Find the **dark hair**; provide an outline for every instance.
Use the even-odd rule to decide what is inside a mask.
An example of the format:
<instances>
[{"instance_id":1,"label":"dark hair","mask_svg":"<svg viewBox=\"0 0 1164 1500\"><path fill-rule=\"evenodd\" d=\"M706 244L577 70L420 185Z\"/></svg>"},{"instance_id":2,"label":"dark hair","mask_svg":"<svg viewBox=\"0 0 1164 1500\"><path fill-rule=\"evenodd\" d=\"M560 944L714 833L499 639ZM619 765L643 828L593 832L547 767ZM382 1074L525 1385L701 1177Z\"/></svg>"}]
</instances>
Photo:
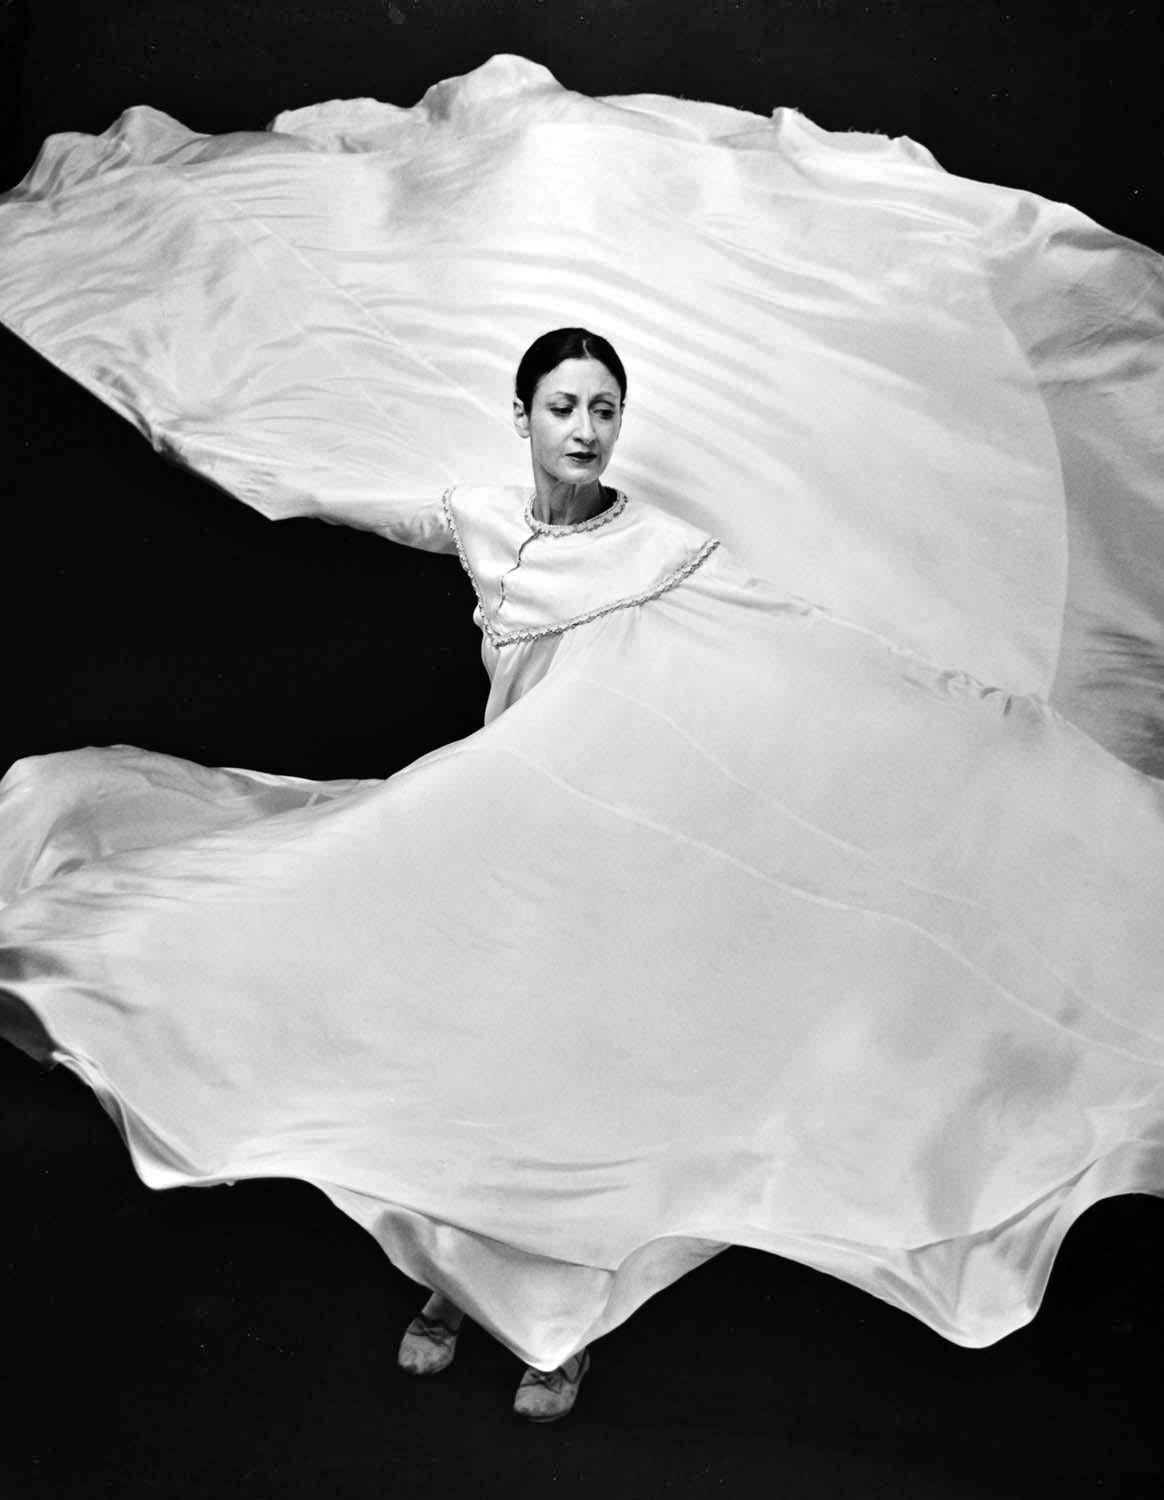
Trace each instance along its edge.
<instances>
[{"instance_id":1,"label":"dark hair","mask_svg":"<svg viewBox=\"0 0 1164 1500\"><path fill-rule=\"evenodd\" d=\"M525 352L518 367L515 379L515 395L528 414L539 381L566 359L592 358L603 364L614 377L619 385L621 402L626 400L627 380L624 366L613 346L604 338L584 328L573 327L553 330L538 337Z\"/></svg>"}]
</instances>

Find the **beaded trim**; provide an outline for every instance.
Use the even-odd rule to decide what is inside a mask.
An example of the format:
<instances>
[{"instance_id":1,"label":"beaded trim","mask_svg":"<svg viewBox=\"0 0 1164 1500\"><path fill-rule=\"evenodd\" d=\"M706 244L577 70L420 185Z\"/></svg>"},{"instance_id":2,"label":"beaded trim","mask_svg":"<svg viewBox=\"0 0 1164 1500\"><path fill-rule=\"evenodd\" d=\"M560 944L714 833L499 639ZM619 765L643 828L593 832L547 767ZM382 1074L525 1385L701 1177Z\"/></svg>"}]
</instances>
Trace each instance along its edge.
<instances>
[{"instance_id":1,"label":"beaded trim","mask_svg":"<svg viewBox=\"0 0 1164 1500\"><path fill-rule=\"evenodd\" d=\"M531 492L525 506L525 521L533 533L540 535L559 537L578 534L595 530L616 519L626 507L629 497L623 492L616 489L614 501L608 508L586 521L560 525L544 522L534 516L533 507L537 492Z\"/></svg>"},{"instance_id":2,"label":"beaded trim","mask_svg":"<svg viewBox=\"0 0 1164 1500\"><path fill-rule=\"evenodd\" d=\"M617 600L562 623L504 634L496 630L489 620L485 598L468 560L452 510L451 489L444 492L442 502L447 522L452 533L460 562L470 580L478 601L482 632L496 650L514 644L529 642L547 636L561 634L573 628L589 623L621 609L638 606L651 601L676 588L694 573L720 545L719 539L710 538L681 566L652 588L639 594ZM593 523L583 523L578 529L589 529Z\"/></svg>"}]
</instances>

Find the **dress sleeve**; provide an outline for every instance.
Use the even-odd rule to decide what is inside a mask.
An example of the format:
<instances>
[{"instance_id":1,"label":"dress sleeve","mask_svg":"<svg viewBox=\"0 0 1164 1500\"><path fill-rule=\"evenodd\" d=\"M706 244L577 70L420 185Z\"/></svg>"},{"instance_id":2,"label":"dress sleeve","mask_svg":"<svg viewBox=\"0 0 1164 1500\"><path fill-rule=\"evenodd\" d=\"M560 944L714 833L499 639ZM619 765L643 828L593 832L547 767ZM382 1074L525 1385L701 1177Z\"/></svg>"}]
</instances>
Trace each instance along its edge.
<instances>
[{"instance_id":1,"label":"dress sleeve","mask_svg":"<svg viewBox=\"0 0 1164 1500\"><path fill-rule=\"evenodd\" d=\"M420 498L393 498L378 502L373 498L346 511L337 506L321 513L320 518L332 524L347 525L370 531L388 540L429 552L456 555L457 549L455 536L449 522L442 496Z\"/></svg>"},{"instance_id":2,"label":"dress sleeve","mask_svg":"<svg viewBox=\"0 0 1164 1500\"><path fill-rule=\"evenodd\" d=\"M398 543L436 552L454 550L441 501L464 458L447 452L448 434L487 420L448 376L433 366L383 309L371 305L345 272L353 250L339 245L345 209L362 197L357 185L334 185L325 212L311 172L317 160L334 176L334 163L309 143L284 135L203 138L156 111L136 108L100 137L61 135L49 139L24 183L0 199L0 321L138 427L156 449L272 519L308 516L367 529Z\"/></svg>"}]
</instances>

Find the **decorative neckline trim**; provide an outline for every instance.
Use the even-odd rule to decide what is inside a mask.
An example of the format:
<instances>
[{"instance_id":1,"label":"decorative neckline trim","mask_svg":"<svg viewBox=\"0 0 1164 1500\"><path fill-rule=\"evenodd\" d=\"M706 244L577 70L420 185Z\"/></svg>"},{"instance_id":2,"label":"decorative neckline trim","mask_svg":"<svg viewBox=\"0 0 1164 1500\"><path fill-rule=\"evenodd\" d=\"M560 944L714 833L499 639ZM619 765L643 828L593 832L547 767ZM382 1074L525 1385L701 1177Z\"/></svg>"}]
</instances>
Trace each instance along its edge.
<instances>
[{"instance_id":1,"label":"decorative neckline trim","mask_svg":"<svg viewBox=\"0 0 1164 1500\"><path fill-rule=\"evenodd\" d=\"M614 501L603 511L586 521L570 524L557 524L545 522L535 517L533 510L536 492L530 491L525 508L525 521L530 530L536 535L559 537L579 534L599 529L617 518L626 508L628 497L624 492L616 489Z\"/></svg>"},{"instance_id":2,"label":"decorative neckline trim","mask_svg":"<svg viewBox=\"0 0 1164 1500\"><path fill-rule=\"evenodd\" d=\"M494 649L532 641L548 636L562 634L579 626L591 623L619 610L640 606L661 597L686 581L721 546L718 538L707 538L701 546L680 565L647 590L617 599L568 619L543 626L505 632L498 629L491 618L484 592L470 563L452 505L452 488L444 492L442 503L447 524L452 535L459 560L472 585L479 607L478 617L483 634ZM589 529L608 516L608 512L576 528L548 528L556 535L564 529ZM627 497L618 491L624 507Z\"/></svg>"}]
</instances>

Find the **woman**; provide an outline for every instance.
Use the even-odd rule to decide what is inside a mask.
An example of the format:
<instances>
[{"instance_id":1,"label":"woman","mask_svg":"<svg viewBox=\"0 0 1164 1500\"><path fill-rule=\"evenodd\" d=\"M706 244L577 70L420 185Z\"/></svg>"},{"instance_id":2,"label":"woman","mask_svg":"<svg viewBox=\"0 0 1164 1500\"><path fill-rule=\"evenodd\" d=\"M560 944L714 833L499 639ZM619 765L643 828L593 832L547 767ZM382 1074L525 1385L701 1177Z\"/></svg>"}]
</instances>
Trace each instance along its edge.
<instances>
[{"instance_id":1,"label":"woman","mask_svg":"<svg viewBox=\"0 0 1164 1500\"><path fill-rule=\"evenodd\" d=\"M287 1174L316 1184L434 1296L403 1340L401 1363L420 1372L448 1362L462 1310L527 1361L517 1409L544 1421L570 1408L595 1340L726 1242L765 1248L843 1276L966 1345L989 1344L1033 1317L1063 1233L1088 1204L1115 1192L1164 1190L1164 1063L1157 1025L1163 970L1164 801L1159 783L1103 749L1023 684L1067 660L1054 559L1063 498L1045 412L1015 336L967 270L976 227L941 266L962 293L922 339L907 268L932 276L934 221L949 226L959 194L924 176L916 156L884 173L906 197L876 247L829 241L812 214L801 261L729 338L710 316L717 280L694 306L634 288L637 345L658 341L659 313L689 317L714 347L653 362L667 396L641 487L670 494L677 452L733 478L713 513L752 547L745 566L691 520L600 484L620 429L626 376L611 347L579 328L537 339L518 371L514 416L532 454L535 487L451 488L441 503L419 483L438 438L493 454L471 381L482 344L416 353L481 262L479 217L462 253L432 205L480 188L481 214L512 222L512 199L477 181L479 77L441 98L431 183L414 151L398 169L290 144L190 173L158 164L209 151L149 122L140 177L120 136L87 186L79 159L44 163L48 213L30 192L10 209L14 267L0 304L19 331L117 403L133 402L156 441L252 502L350 520L431 550L456 549L474 587L491 690L484 728L383 782L326 782L213 770L128 748L41 758L12 769L0 813L8 866L0 933L12 1033L85 1077L122 1126L140 1174L153 1186ZM657 109L583 135L595 152L674 198L686 150ZM832 487L769 516L791 482L774 432L787 409L809 418L826 389ZM725 193L757 171L755 139L734 129L710 183L717 272L742 285L751 217L725 223ZM44 293L46 254L88 256L105 233L119 273L83 309ZM805 516L845 612L803 603L771 578L806 542ZM777 345L756 326L773 304L784 313L805 388L751 379ZM488 158L506 165L512 79L493 70ZM877 324L894 367L856 406L836 394L871 364ZM815 363L795 320L817 282L827 349ZM575 203L591 159L556 115L547 151L570 155ZM406 258L366 253L389 215L364 208L377 181ZM839 546L830 507L850 470L854 504L843 514L868 546ZM1032 315L1041 359L1067 359L1079 341ZM245 181L259 202L295 202L268 225L235 212ZM366 460L386 431L394 442L392 502ZM291 228L339 181L327 234ZM157 194L157 244L119 232ZM1111 449L1066 467L1086 498ZM870 415L906 392L913 409L886 432ZM858 202L888 212L860 150ZM621 237L608 284L619 289L640 239ZM1138 717L1117 725L1126 748L1149 722L1135 693ZM1106 421L1126 393L1107 384L1094 403ZM844 252L872 281L825 274ZM795 194L812 176L796 138ZM1032 306L1021 258L1013 305ZM1104 496L1139 494L1138 470ZM935 527L922 549L905 515Z\"/></svg>"},{"instance_id":2,"label":"woman","mask_svg":"<svg viewBox=\"0 0 1164 1500\"><path fill-rule=\"evenodd\" d=\"M509 525L529 506L519 523L532 527L511 568L499 577L478 576L479 618L488 650L493 629L521 583L516 576L526 547L540 534L544 538L616 519L626 501L600 484L620 432L627 385L623 364L608 341L583 329L559 329L543 335L525 352L515 378L514 423L519 436L529 441L534 483L533 497L514 495L509 499ZM450 1299L435 1292L406 1330L399 1352L400 1368L418 1376L438 1373L451 1365L463 1314ZM514 1408L518 1415L534 1421L555 1421L570 1412L591 1359L585 1348L548 1374L528 1366L516 1393ZM503 695L508 702L521 693L520 684L511 676ZM487 662L495 684L500 653L495 646ZM526 663L520 675L536 681L544 669ZM485 598L494 600L489 631L485 631ZM544 654L550 637L547 633L532 654L528 645L524 655ZM648 550L642 559L651 567L656 561Z\"/></svg>"}]
</instances>

